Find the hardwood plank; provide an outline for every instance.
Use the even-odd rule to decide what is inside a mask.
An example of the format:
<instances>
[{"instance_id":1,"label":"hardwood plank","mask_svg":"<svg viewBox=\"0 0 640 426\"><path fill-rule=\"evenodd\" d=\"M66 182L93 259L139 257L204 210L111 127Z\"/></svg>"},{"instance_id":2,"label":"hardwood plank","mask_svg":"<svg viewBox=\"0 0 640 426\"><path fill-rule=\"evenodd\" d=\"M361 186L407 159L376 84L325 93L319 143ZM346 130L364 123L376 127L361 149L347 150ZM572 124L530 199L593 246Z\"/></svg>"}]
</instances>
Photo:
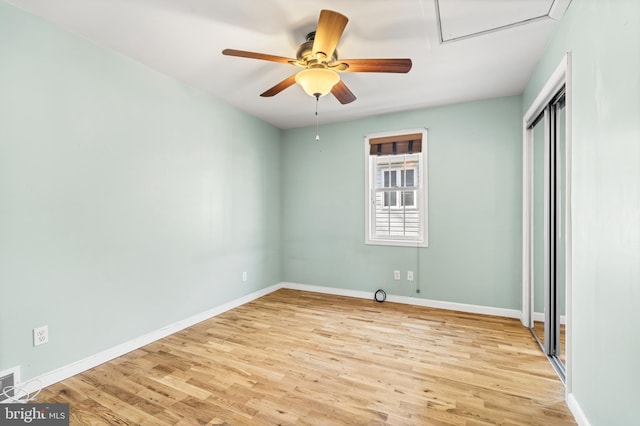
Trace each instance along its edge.
<instances>
[{"instance_id":1,"label":"hardwood plank","mask_svg":"<svg viewBox=\"0 0 640 426\"><path fill-rule=\"evenodd\" d=\"M513 425L575 425L574 420L564 401L564 388L529 332L517 320L390 303L379 304L373 301L291 290L280 290L184 330L43 390L38 402L70 402L71 425L116 424L198 425L278 424L289 425L353 424L428 425L459 426L498 424Z\"/></svg>"}]
</instances>

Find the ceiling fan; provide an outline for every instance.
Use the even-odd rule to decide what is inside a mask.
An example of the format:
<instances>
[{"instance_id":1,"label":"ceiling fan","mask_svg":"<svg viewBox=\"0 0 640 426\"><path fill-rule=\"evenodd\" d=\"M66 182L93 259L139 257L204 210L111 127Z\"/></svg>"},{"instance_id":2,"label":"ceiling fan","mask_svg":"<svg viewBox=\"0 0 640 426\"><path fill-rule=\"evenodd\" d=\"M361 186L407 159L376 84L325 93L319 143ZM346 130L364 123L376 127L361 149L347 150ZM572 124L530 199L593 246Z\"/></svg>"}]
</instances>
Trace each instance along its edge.
<instances>
[{"instance_id":1,"label":"ceiling fan","mask_svg":"<svg viewBox=\"0 0 640 426\"><path fill-rule=\"evenodd\" d=\"M354 101L356 97L341 79L338 73L345 72L365 72L408 73L413 65L411 59L338 59L336 48L348 21L347 17L337 12L329 10L321 10L316 30L308 34L305 42L299 46L295 59L280 56L230 49L226 49L221 52L225 55L256 59L293 65L302 68L302 70L286 78L261 94L262 97L270 97L277 94L296 83L300 84L307 93L317 99L331 92L341 104L347 104Z\"/></svg>"}]
</instances>

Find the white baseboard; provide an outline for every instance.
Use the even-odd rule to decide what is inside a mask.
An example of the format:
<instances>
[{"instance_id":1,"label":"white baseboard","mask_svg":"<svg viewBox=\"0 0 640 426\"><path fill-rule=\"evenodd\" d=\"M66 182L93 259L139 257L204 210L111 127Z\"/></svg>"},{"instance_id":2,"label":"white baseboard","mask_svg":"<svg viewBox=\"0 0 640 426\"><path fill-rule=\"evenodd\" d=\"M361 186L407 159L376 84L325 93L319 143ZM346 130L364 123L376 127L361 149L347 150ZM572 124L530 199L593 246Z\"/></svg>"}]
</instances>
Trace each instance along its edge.
<instances>
[{"instance_id":1,"label":"white baseboard","mask_svg":"<svg viewBox=\"0 0 640 426\"><path fill-rule=\"evenodd\" d=\"M575 419L579 426L592 426L585 414L575 397L571 392L567 396L567 404Z\"/></svg>"},{"instance_id":2,"label":"white baseboard","mask_svg":"<svg viewBox=\"0 0 640 426\"><path fill-rule=\"evenodd\" d=\"M392 295L388 294L386 300L391 302L415 305L442 309L496 316L521 319L521 311L512 309L500 308L451 302L432 300L413 297ZM374 299L374 293L365 291L347 290L340 288L327 287L295 283L283 282L281 287L285 288L345 296L369 299Z\"/></svg>"},{"instance_id":3,"label":"white baseboard","mask_svg":"<svg viewBox=\"0 0 640 426\"><path fill-rule=\"evenodd\" d=\"M544 313L540 312L533 312L533 320L536 321L540 322L544 322L545 318L545 317ZM566 324L566 317L565 315L561 315L560 318L560 324Z\"/></svg>"},{"instance_id":4,"label":"white baseboard","mask_svg":"<svg viewBox=\"0 0 640 426\"><path fill-rule=\"evenodd\" d=\"M370 292L286 282L281 282L190 317L121 344L96 354L54 370L19 384L24 392L31 393L114 359L127 353L198 323L221 314L279 289L284 288L373 300L374 293ZM517 310L432 300L406 296L388 295L387 300L392 302L465 312L513 318L521 318L521 312Z\"/></svg>"},{"instance_id":5,"label":"white baseboard","mask_svg":"<svg viewBox=\"0 0 640 426\"><path fill-rule=\"evenodd\" d=\"M375 293L362 291L339 288L329 287L314 285L295 283L287 282L280 283L283 288L305 291L328 294L358 298L373 299Z\"/></svg>"},{"instance_id":6,"label":"white baseboard","mask_svg":"<svg viewBox=\"0 0 640 426\"><path fill-rule=\"evenodd\" d=\"M198 323L211 318L282 288L282 284L276 284L223 304L167 326L116 346L78 361L44 374L33 379L27 380L19 385L24 392L32 393L58 382L104 363L184 329Z\"/></svg>"}]
</instances>

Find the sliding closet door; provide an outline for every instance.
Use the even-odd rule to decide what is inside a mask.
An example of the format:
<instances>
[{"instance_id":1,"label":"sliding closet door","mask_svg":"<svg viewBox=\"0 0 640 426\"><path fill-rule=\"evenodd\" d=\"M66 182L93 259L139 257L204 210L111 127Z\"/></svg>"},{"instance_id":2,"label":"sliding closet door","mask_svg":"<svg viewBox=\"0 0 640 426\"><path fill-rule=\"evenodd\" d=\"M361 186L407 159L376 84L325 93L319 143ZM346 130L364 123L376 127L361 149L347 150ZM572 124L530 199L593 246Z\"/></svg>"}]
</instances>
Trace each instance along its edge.
<instances>
[{"instance_id":1,"label":"sliding closet door","mask_svg":"<svg viewBox=\"0 0 640 426\"><path fill-rule=\"evenodd\" d=\"M554 333L553 356L557 357L563 369L566 362L566 329L565 325L566 313L566 225L566 184L565 180L566 150L566 112L564 91L552 103L550 110L553 124L553 135L555 156L554 167L555 172L554 181L554 191L555 195L554 204L554 222L555 254L554 259L555 263L554 316Z\"/></svg>"},{"instance_id":2,"label":"sliding closet door","mask_svg":"<svg viewBox=\"0 0 640 426\"><path fill-rule=\"evenodd\" d=\"M545 338L546 308L548 304L545 300L548 295L546 290L547 284L545 269L546 265L545 229L546 217L545 212L547 208L545 199L547 182L546 163L546 145L547 135L545 129L544 111L538 118L531 129L533 135L532 193L532 246L532 312L533 324L532 331L542 346L544 346Z\"/></svg>"},{"instance_id":3,"label":"sliding closet door","mask_svg":"<svg viewBox=\"0 0 640 426\"><path fill-rule=\"evenodd\" d=\"M531 146L531 300L532 321L531 330L544 352L549 357L560 376L564 379L566 356L565 322L566 308L566 231L565 227L566 207L566 185L565 180L566 144L565 140L566 128L565 100L564 89L560 89L529 127Z\"/></svg>"},{"instance_id":4,"label":"sliding closet door","mask_svg":"<svg viewBox=\"0 0 640 426\"><path fill-rule=\"evenodd\" d=\"M570 295L571 291L571 203L570 161L571 141L571 114L570 55L566 55L533 102L523 117L523 305L523 323L529 327L533 335L563 381L571 388L571 357L570 335L572 325Z\"/></svg>"}]
</instances>

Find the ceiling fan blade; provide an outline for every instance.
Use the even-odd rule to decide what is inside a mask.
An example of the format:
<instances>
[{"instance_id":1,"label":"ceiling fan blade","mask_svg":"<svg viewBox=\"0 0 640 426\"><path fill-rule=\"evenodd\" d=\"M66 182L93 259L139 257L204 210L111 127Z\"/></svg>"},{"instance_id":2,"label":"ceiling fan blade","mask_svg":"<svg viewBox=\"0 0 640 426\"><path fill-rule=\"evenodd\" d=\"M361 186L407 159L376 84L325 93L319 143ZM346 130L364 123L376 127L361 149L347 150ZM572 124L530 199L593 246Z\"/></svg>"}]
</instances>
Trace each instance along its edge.
<instances>
[{"instance_id":1,"label":"ceiling fan blade","mask_svg":"<svg viewBox=\"0 0 640 426\"><path fill-rule=\"evenodd\" d=\"M331 92L338 100L342 104L347 104L352 102L356 100L355 96L342 80L341 80L332 88Z\"/></svg>"},{"instance_id":2,"label":"ceiling fan blade","mask_svg":"<svg viewBox=\"0 0 640 426\"><path fill-rule=\"evenodd\" d=\"M373 72L396 73L408 73L412 67L412 63L411 59L397 59L342 59L338 62L346 63L349 67L343 72Z\"/></svg>"},{"instance_id":3,"label":"ceiling fan blade","mask_svg":"<svg viewBox=\"0 0 640 426\"><path fill-rule=\"evenodd\" d=\"M337 12L329 10L321 10L316 31L312 50L314 54L321 52L325 54L327 58L331 58L346 26L348 21L347 17Z\"/></svg>"},{"instance_id":4,"label":"ceiling fan blade","mask_svg":"<svg viewBox=\"0 0 640 426\"><path fill-rule=\"evenodd\" d=\"M222 54L229 56L233 56L240 57L263 60L274 62L283 63L287 64L291 61L295 61L295 59L278 56L260 53L239 50L231 49L223 49Z\"/></svg>"},{"instance_id":5,"label":"ceiling fan blade","mask_svg":"<svg viewBox=\"0 0 640 426\"><path fill-rule=\"evenodd\" d=\"M263 97L271 97L277 94L296 83L295 78L295 74L288 77L271 88L264 92L259 96Z\"/></svg>"}]
</instances>

